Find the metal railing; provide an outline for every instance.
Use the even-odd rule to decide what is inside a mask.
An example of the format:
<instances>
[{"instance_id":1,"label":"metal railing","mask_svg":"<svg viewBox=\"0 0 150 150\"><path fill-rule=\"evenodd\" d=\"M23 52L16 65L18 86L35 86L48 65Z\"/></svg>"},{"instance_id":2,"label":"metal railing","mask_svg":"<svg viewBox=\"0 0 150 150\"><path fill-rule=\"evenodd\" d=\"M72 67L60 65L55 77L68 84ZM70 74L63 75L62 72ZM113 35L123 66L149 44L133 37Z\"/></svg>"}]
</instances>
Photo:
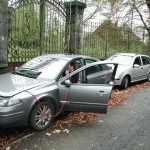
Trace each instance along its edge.
<instances>
[{"instance_id":1,"label":"metal railing","mask_svg":"<svg viewBox=\"0 0 150 150\"><path fill-rule=\"evenodd\" d=\"M132 31L128 29L122 29L118 27L113 24L106 25L98 23L93 22L89 22L84 25L84 33L83 50L83 54L84 54L100 58L106 58L116 53L124 52L137 53L144 53L145 47L145 45L143 41Z\"/></svg>"},{"instance_id":2,"label":"metal railing","mask_svg":"<svg viewBox=\"0 0 150 150\"><path fill-rule=\"evenodd\" d=\"M66 23L66 13L63 3L70 0L9 0L8 2L9 6L8 11L9 11L8 20L9 27L8 34L8 62L25 62L36 56L44 54L53 53L65 53L66 49L65 37ZM106 25L108 24L103 25L98 23L91 22L87 22L87 23L83 25L84 36L83 41L82 54L93 56L99 58L105 58L115 53L122 52L129 52L144 53L145 45L143 41L130 30L125 29L121 29L113 25ZM86 3L86 0L78 0L85 3Z\"/></svg>"},{"instance_id":3,"label":"metal railing","mask_svg":"<svg viewBox=\"0 0 150 150\"><path fill-rule=\"evenodd\" d=\"M8 19L9 27L9 32L8 37L9 35L8 44L8 58L9 62L16 62L27 61L34 57L42 54L53 53L63 53L63 52L65 48L65 25L66 19L65 14L65 10L63 6L63 1L59 0L60 1L54 0L9 0L9 9L8 7L9 15L9 21Z\"/></svg>"}]
</instances>

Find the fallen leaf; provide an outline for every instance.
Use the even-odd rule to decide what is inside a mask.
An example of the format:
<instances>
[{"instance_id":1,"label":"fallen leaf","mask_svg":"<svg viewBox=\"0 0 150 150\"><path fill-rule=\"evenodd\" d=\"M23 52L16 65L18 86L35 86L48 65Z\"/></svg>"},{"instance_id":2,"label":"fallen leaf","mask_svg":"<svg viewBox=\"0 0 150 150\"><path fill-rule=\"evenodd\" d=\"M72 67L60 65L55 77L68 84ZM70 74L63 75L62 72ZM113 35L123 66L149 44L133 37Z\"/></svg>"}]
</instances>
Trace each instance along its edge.
<instances>
[{"instance_id":1,"label":"fallen leaf","mask_svg":"<svg viewBox=\"0 0 150 150\"><path fill-rule=\"evenodd\" d=\"M67 133L68 135L70 131L67 129L66 129L62 130L62 131Z\"/></svg>"},{"instance_id":2,"label":"fallen leaf","mask_svg":"<svg viewBox=\"0 0 150 150\"><path fill-rule=\"evenodd\" d=\"M52 134L48 133L45 134L50 137Z\"/></svg>"},{"instance_id":3,"label":"fallen leaf","mask_svg":"<svg viewBox=\"0 0 150 150\"><path fill-rule=\"evenodd\" d=\"M57 132L57 134L61 132L61 130L57 130L55 129L52 133L56 134Z\"/></svg>"}]
</instances>

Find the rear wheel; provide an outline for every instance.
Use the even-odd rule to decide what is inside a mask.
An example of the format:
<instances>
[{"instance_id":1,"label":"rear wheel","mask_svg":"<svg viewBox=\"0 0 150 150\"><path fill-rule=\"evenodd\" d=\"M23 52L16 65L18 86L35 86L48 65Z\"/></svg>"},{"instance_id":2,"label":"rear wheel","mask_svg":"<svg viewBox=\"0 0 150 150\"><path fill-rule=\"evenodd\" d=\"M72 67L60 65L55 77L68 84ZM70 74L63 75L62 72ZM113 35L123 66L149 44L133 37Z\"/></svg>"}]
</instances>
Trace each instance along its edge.
<instances>
[{"instance_id":1,"label":"rear wheel","mask_svg":"<svg viewBox=\"0 0 150 150\"><path fill-rule=\"evenodd\" d=\"M127 76L125 76L122 81L121 86L122 89L126 89L129 85L130 84L129 81L129 77Z\"/></svg>"},{"instance_id":2,"label":"rear wheel","mask_svg":"<svg viewBox=\"0 0 150 150\"><path fill-rule=\"evenodd\" d=\"M53 117L52 117L54 114L54 109L51 103L49 103L45 101L44 102L40 102L40 105L36 105L32 111L31 114L30 118L29 123L32 129L37 130L35 131L40 131L45 129L52 123L53 119Z\"/></svg>"}]
</instances>

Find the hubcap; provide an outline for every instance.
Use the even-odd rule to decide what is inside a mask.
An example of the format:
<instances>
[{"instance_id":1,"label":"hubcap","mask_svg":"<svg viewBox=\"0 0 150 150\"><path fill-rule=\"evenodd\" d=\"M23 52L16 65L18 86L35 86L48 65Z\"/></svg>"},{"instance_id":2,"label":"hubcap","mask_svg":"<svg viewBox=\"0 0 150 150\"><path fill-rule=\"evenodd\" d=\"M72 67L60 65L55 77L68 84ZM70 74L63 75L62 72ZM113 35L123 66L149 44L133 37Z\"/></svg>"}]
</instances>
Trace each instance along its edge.
<instances>
[{"instance_id":1,"label":"hubcap","mask_svg":"<svg viewBox=\"0 0 150 150\"><path fill-rule=\"evenodd\" d=\"M46 126L50 121L51 119L51 109L46 105L44 105L40 107L35 115L35 122L37 126L42 127Z\"/></svg>"}]
</instances>

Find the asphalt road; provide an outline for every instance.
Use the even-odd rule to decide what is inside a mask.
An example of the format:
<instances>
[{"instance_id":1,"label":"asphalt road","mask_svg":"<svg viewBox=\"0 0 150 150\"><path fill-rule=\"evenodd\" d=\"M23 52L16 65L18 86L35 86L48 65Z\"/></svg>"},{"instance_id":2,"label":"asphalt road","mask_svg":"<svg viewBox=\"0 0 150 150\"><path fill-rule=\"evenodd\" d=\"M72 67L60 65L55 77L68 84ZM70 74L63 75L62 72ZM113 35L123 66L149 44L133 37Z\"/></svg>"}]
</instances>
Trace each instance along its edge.
<instances>
[{"instance_id":1,"label":"asphalt road","mask_svg":"<svg viewBox=\"0 0 150 150\"><path fill-rule=\"evenodd\" d=\"M19 147L14 150L18 150L58 150L150 150L150 87L149 87L133 95L128 97L126 104L109 108L108 113L99 117L94 121L84 125L75 125L69 129L70 133L63 133L55 134L51 136L46 136L46 132L50 131L45 131L37 133L26 139L19 142Z\"/></svg>"}]
</instances>

